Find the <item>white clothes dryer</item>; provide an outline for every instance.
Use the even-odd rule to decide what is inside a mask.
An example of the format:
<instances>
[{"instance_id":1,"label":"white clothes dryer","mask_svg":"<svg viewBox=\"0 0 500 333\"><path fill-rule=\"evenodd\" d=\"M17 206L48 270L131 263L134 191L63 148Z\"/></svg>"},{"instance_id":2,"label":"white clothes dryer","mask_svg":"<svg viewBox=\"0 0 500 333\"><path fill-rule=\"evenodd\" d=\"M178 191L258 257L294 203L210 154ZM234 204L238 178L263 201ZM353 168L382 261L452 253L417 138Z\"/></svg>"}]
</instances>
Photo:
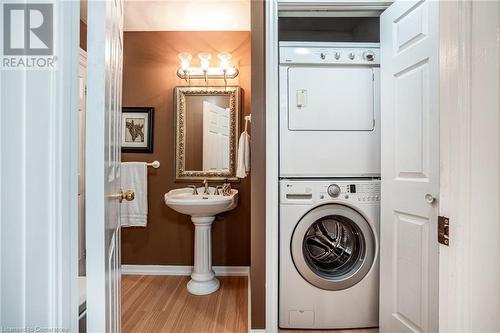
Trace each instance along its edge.
<instances>
[{"instance_id":1,"label":"white clothes dryer","mask_svg":"<svg viewBox=\"0 0 500 333\"><path fill-rule=\"evenodd\" d=\"M279 87L280 93L280 177L285 178L342 177L378 177L380 173L380 134L379 65L380 55L378 43L342 43L280 42L280 51Z\"/></svg>"},{"instance_id":2,"label":"white clothes dryer","mask_svg":"<svg viewBox=\"0 0 500 333\"><path fill-rule=\"evenodd\" d=\"M280 185L280 253L279 276L279 324L281 328L308 329L328 329L374 327L378 326L379 278L379 258L380 180L344 179L343 180L299 181L281 180Z\"/></svg>"}]
</instances>

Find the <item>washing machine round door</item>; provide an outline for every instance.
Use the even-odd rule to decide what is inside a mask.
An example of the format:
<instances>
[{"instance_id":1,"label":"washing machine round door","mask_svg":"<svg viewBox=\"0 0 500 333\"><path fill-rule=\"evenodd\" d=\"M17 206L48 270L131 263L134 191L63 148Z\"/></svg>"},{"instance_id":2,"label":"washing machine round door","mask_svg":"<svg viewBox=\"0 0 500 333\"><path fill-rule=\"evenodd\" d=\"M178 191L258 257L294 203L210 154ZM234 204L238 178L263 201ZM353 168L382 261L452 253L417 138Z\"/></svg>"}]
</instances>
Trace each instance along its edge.
<instances>
[{"instance_id":1,"label":"washing machine round door","mask_svg":"<svg viewBox=\"0 0 500 333\"><path fill-rule=\"evenodd\" d=\"M361 281L366 275L374 263L376 248L374 232L370 225L362 215L352 208L339 204L330 204L320 206L308 212L298 223L293 233L291 241L291 252L294 264L303 278L316 287L328 290L341 290L349 288Z\"/></svg>"}]
</instances>

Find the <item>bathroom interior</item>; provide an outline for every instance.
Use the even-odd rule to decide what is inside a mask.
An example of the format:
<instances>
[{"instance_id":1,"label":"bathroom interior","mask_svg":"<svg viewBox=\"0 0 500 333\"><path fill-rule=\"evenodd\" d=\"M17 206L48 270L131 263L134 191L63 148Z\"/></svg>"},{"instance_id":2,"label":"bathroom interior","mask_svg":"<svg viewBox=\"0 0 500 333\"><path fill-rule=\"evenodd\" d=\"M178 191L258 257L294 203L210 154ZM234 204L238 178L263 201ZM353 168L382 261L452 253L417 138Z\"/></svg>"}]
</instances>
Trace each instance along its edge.
<instances>
[{"instance_id":1,"label":"bathroom interior","mask_svg":"<svg viewBox=\"0 0 500 333\"><path fill-rule=\"evenodd\" d=\"M250 2L174 2L126 2L123 41L122 126L124 134L122 141L122 186L125 190L134 189L134 201L122 203L121 227L121 264L122 332L148 331L153 332L241 332L248 331L248 301L250 256L251 188L249 137L252 133L251 118L251 57ZM230 204L224 201L213 204L215 211L205 211L205 216L169 207L164 196L172 190L189 188L190 197L195 190L202 200L215 195L233 200ZM80 144L80 224L79 266L81 286L80 331L85 331L85 259L84 144ZM80 38L81 55L84 60L87 49L87 2L81 2ZM80 143L85 141L85 98L80 99ZM189 284L192 265L199 262L198 278ZM85 60L81 64L81 90L85 82ZM202 220L196 237L194 221ZM210 278L212 264L218 278ZM243 148L237 147L243 137L247 140ZM243 160L238 163L238 153ZM211 226L206 228L208 219Z\"/></svg>"},{"instance_id":2,"label":"bathroom interior","mask_svg":"<svg viewBox=\"0 0 500 333\"><path fill-rule=\"evenodd\" d=\"M246 332L265 328L266 238L266 166L265 63L264 2L252 1L167 1L126 1L124 6L121 182L124 192L121 213L121 332ZM380 7L374 10L322 15L283 10L278 20L280 93L279 136L279 172L280 194L279 325L283 333L298 329L342 329L378 333L379 280L378 241L380 206L380 50ZM85 188L83 184L80 189L81 332L85 332L85 235ZM82 60L87 50L86 3L82 1L82 18L80 24ZM81 60L81 118L85 119L85 63ZM80 185L85 183L84 152L92 151L81 144ZM310 212L319 214L304 231L301 226ZM80 141L85 142L85 127L82 119ZM337 95L329 96L328 87L338 88ZM331 115L320 114L333 105ZM356 312L345 303L357 304ZM309 116L303 116L305 110L313 110ZM315 212L319 206L327 212Z\"/></svg>"}]
</instances>

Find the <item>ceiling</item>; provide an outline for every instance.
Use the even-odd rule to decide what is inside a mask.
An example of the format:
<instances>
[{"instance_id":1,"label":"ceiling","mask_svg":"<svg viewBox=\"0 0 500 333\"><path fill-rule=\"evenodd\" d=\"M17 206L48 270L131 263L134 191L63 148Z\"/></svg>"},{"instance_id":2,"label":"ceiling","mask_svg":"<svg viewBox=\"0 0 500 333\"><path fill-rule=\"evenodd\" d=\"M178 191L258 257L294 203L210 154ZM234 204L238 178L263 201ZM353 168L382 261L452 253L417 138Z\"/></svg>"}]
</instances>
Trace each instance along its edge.
<instances>
[{"instance_id":1,"label":"ceiling","mask_svg":"<svg viewBox=\"0 0 500 333\"><path fill-rule=\"evenodd\" d=\"M125 8L124 31L250 31L250 0L224 0L220 1L212 0L167 0L159 1L133 0L125 0Z\"/></svg>"},{"instance_id":2,"label":"ceiling","mask_svg":"<svg viewBox=\"0 0 500 333\"><path fill-rule=\"evenodd\" d=\"M250 0L162 0L158 1L138 0L124 0L125 5L124 16L124 31L250 31ZM80 7L81 19L87 24L87 0L80 0Z\"/></svg>"}]
</instances>

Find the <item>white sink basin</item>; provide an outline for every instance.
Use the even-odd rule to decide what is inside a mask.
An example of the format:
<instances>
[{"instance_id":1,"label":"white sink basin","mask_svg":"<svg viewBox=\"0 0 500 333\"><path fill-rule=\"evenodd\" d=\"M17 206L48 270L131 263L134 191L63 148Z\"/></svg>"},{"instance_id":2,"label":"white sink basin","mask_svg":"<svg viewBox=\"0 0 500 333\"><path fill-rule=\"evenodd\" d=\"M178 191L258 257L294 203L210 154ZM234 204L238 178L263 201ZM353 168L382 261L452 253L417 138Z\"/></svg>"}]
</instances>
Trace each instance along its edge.
<instances>
[{"instance_id":1,"label":"white sink basin","mask_svg":"<svg viewBox=\"0 0 500 333\"><path fill-rule=\"evenodd\" d=\"M195 295L206 295L214 292L218 290L220 283L212 270L211 253L211 225L215 219L215 215L224 212L234 209L237 205L238 199L238 191L233 189L229 196L215 195L215 187L209 187L209 194L203 194L204 188L197 188L198 195L193 194L193 189L189 188L177 189L169 191L164 197L166 205L176 211L183 214L190 215L191 219L195 226L194 267L191 279L187 284L187 288L189 292Z\"/></svg>"},{"instance_id":2,"label":"white sink basin","mask_svg":"<svg viewBox=\"0 0 500 333\"><path fill-rule=\"evenodd\" d=\"M208 189L210 194L202 194L205 188L198 188L198 195L193 195L193 189L187 188L172 190L165 194L165 202L167 206L180 213L192 216L193 217L214 216L217 214L234 209L237 205L238 197L238 191L234 189L231 190L231 196L216 195L212 193L216 190L212 187Z\"/></svg>"}]
</instances>

